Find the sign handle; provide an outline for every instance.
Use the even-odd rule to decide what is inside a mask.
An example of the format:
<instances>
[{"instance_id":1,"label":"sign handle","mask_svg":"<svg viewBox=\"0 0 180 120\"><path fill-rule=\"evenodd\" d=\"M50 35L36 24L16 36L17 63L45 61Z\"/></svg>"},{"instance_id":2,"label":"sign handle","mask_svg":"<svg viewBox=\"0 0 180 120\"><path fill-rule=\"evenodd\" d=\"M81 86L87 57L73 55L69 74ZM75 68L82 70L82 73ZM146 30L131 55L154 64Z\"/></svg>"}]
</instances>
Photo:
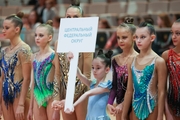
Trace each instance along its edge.
<instances>
[{"instance_id":1,"label":"sign handle","mask_svg":"<svg viewBox=\"0 0 180 120\"><path fill-rule=\"evenodd\" d=\"M67 89L66 93L65 106L64 111L68 113L69 112L75 111L74 110L73 101L74 101L75 85L76 80L77 68L79 56L79 52L75 51L77 52L72 52L74 56L72 60L71 58L70 65L69 73L67 74L69 74L68 78Z\"/></svg>"}]
</instances>

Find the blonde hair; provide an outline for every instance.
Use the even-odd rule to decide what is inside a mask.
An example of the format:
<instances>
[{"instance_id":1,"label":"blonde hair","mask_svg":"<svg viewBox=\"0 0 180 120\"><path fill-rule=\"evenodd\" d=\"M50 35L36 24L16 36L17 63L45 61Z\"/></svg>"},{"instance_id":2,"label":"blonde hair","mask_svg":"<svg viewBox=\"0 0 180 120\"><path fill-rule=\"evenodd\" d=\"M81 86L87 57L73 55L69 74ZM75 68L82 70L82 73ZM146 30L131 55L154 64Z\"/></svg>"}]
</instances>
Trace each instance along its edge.
<instances>
[{"instance_id":1,"label":"blonde hair","mask_svg":"<svg viewBox=\"0 0 180 120\"><path fill-rule=\"evenodd\" d=\"M42 24L41 24L37 27L43 27L47 28L48 32L48 34L53 36L54 32L52 25L53 25L53 21L52 20L48 20L46 23Z\"/></svg>"}]
</instances>

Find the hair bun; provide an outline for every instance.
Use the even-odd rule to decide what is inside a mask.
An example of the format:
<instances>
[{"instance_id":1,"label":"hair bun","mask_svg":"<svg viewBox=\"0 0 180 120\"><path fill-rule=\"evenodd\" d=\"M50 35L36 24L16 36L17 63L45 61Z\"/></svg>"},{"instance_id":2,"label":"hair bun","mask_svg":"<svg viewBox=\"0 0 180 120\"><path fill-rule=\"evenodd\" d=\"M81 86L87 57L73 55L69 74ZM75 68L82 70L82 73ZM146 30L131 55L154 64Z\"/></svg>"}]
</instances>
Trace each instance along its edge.
<instances>
[{"instance_id":1,"label":"hair bun","mask_svg":"<svg viewBox=\"0 0 180 120\"><path fill-rule=\"evenodd\" d=\"M16 16L22 19L24 15L24 13L20 11L20 12L17 13Z\"/></svg>"},{"instance_id":2,"label":"hair bun","mask_svg":"<svg viewBox=\"0 0 180 120\"><path fill-rule=\"evenodd\" d=\"M104 55L108 58L112 58L111 57L113 53L114 52L110 50Z\"/></svg>"},{"instance_id":3,"label":"hair bun","mask_svg":"<svg viewBox=\"0 0 180 120\"><path fill-rule=\"evenodd\" d=\"M53 21L51 20L49 20L45 23L51 26L53 26Z\"/></svg>"},{"instance_id":4,"label":"hair bun","mask_svg":"<svg viewBox=\"0 0 180 120\"><path fill-rule=\"evenodd\" d=\"M103 54L103 50L101 49L100 49L97 54L98 55L99 55Z\"/></svg>"},{"instance_id":5,"label":"hair bun","mask_svg":"<svg viewBox=\"0 0 180 120\"><path fill-rule=\"evenodd\" d=\"M129 24L133 24L134 20L133 17L126 17L124 23Z\"/></svg>"},{"instance_id":6,"label":"hair bun","mask_svg":"<svg viewBox=\"0 0 180 120\"><path fill-rule=\"evenodd\" d=\"M78 0L72 0L71 6L80 6L80 1Z\"/></svg>"},{"instance_id":7,"label":"hair bun","mask_svg":"<svg viewBox=\"0 0 180 120\"><path fill-rule=\"evenodd\" d=\"M153 19L149 18L148 17L145 21L149 24L153 25L154 23Z\"/></svg>"}]
</instances>

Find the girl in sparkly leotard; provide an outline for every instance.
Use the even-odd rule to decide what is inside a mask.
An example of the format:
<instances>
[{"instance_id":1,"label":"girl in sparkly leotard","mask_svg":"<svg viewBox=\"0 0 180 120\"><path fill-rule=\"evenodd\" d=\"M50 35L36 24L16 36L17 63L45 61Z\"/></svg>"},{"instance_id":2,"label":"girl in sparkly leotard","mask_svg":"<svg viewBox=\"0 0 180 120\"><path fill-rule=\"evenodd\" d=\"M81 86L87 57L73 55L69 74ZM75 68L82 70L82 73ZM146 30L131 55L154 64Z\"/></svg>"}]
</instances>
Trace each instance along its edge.
<instances>
[{"instance_id":1,"label":"girl in sparkly leotard","mask_svg":"<svg viewBox=\"0 0 180 120\"><path fill-rule=\"evenodd\" d=\"M134 43L135 33L136 27L132 24L133 20L133 18L125 18L125 23L120 24L117 29L117 41L119 46L123 51L121 54L117 55L112 58L113 77L113 86L110 93L107 106L110 112L110 114L115 115L117 120L121 120L122 108L123 110L124 96L126 91L127 85L128 76L127 65L127 61L131 58L137 55L137 52L133 49ZM116 97L116 101L117 105L115 108L113 105L114 100Z\"/></svg>"},{"instance_id":2,"label":"girl in sparkly leotard","mask_svg":"<svg viewBox=\"0 0 180 120\"><path fill-rule=\"evenodd\" d=\"M23 13L20 12L16 15L11 15L4 19L2 32L4 36L5 39L9 39L10 41L10 45L2 49L2 57L0 66L2 71L2 75L0 79L0 89L1 87L0 94L0 105L2 108L4 120L19 120L21 119L26 120L29 104L27 96L30 81L31 63L31 50L29 46L21 40L20 35L21 30L23 25L21 18L23 14Z\"/></svg>"},{"instance_id":3,"label":"girl in sparkly leotard","mask_svg":"<svg viewBox=\"0 0 180 120\"><path fill-rule=\"evenodd\" d=\"M52 21L50 20L45 24L41 24L36 28L35 35L35 41L40 50L32 56L32 70L31 77L32 81L31 94L31 98L29 111L28 116L27 115L28 120L33 120L33 115L35 120L51 120L53 111L51 108L52 99L54 87L53 83L54 79L54 75L55 67L54 68L55 63L54 59L55 55L54 49L53 51L50 46L50 41L52 40L53 36L53 32Z\"/></svg>"},{"instance_id":4,"label":"girl in sparkly leotard","mask_svg":"<svg viewBox=\"0 0 180 120\"><path fill-rule=\"evenodd\" d=\"M145 22L142 22L136 30L136 34L135 32L136 37L135 41L137 46L140 51L139 55L137 55L134 59L130 60L130 63L128 67L128 85L127 90L125 96L125 101L123 110L122 117L123 120L127 120L128 111L131 104L132 104L133 110L132 114L133 118L133 120L162 120L163 118L164 107L165 99L166 87L167 69L165 63L166 62L151 49L152 42L154 41L155 37L155 30L153 26Z\"/></svg>"},{"instance_id":5,"label":"girl in sparkly leotard","mask_svg":"<svg viewBox=\"0 0 180 120\"><path fill-rule=\"evenodd\" d=\"M180 53L180 19L178 19L178 20L174 22L171 29L172 35L172 40L175 47L172 49L165 51L162 55L162 56L165 60L167 63L168 70L169 76L169 85L167 97L166 112L166 119L169 120L171 119L176 120L180 120L180 91L179 93L180 87Z\"/></svg>"}]
</instances>

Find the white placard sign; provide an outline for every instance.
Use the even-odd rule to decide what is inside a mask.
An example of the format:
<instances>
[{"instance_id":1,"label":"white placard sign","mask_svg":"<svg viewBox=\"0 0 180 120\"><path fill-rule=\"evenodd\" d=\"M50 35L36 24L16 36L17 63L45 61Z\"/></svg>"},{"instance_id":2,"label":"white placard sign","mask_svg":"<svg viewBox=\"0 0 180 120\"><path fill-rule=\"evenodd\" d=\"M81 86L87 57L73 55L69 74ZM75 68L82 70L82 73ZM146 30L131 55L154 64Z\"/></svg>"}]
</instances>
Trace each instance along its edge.
<instances>
[{"instance_id":1,"label":"white placard sign","mask_svg":"<svg viewBox=\"0 0 180 120\"><path fill-rule=\"evenodd\" d=\"M68 81L67 87L65 104L64 111L73 111L73 104L75 88L76 77L78 61L79 56L79 52L94 52L95 50L96 39L98 27L98 22L99 18L97 17L87 17L83 18L72 18L74 19L66 18L62 18L60 23L60 27L58 41L57 53L67 52L71 51L74 55L74 58L70 61L70 65Z\"/></svg>"}]
</instances>

